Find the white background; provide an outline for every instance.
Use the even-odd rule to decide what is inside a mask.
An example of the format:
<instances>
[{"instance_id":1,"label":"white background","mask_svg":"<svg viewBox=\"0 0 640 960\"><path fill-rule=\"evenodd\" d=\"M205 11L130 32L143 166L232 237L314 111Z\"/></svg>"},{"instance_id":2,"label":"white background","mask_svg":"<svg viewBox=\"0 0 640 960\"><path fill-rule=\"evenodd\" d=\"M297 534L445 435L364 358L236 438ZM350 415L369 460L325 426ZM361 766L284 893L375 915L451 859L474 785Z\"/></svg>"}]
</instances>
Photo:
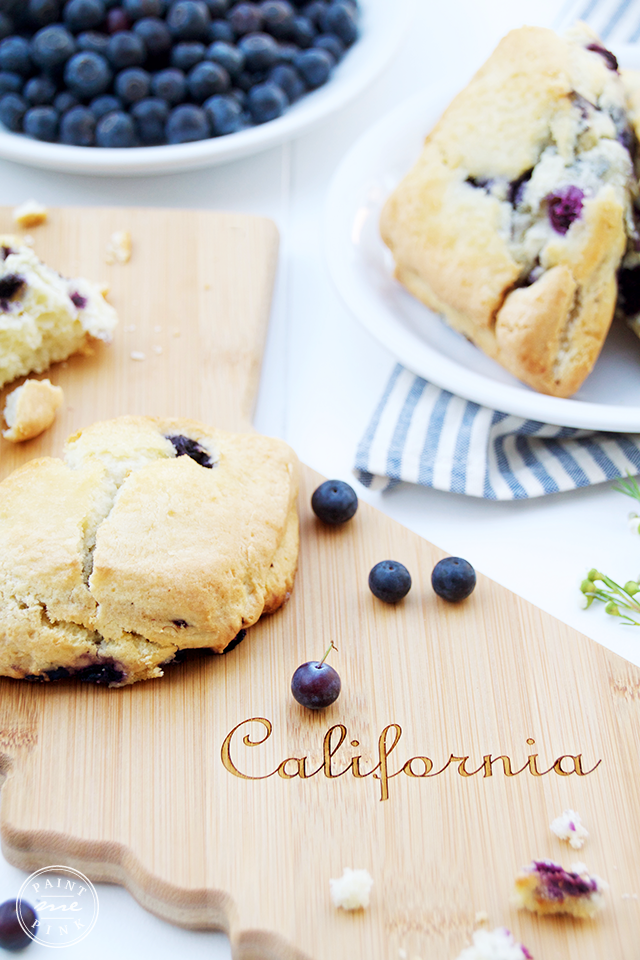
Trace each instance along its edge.
<instances>
[{"instance_id":1,"label":"white background","mask_svg":"<svg viewBox=\"0 0 640 960\"><path fill-rule=\"evenodd\" d=\"M449 0L448 4L420 0L415 23L393 62L359 99L299 140L248 159L197 172L142 179L86 178L36 170L0 161L0 203L14 205L32 196L49 205L143 205L221 209L269 216L278 224L282 238L280 266L255 423L260 431L285 438L304 461L328 477L350 479L355 449L396 361L368 336L342 305L333 288L322 255L323 200L333 172L348 148L374 121L421 86L440 80L465 82L508 29L525 24L552 25L561 7L559 0ZM600 610L581 611L577 586L588 568L595 565L623 583L640 572L640 539L627 532L626 517L633 503L605 486L523 502L494 503L405 486L383 496L357 489L360 496L449 552L467 558L479 570L632 661L640 665L640 628L624 627ZM88 940L56 954L76 958L133 960L144 953L160 959L182 957L226 960L230 957L228 941L222 934L187 932L171 926L143 911L122 888L99 884L100 917ZM0 860L0 900L15 896L26 875ZM51 956L46 947L31 945L28 957Z\"/></svg>"}]
</instances>

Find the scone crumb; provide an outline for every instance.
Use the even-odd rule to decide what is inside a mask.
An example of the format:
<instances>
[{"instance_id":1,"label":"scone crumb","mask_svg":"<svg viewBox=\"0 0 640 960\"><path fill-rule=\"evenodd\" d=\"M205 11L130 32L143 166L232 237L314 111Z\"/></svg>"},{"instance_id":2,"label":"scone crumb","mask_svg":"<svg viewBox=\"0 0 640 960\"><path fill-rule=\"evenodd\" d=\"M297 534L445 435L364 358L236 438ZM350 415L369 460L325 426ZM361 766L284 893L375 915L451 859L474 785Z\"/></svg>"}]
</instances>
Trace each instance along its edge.
<instances>
[{"instance_id":1,"label":"scone crumb","mask_svg":"<svg viewBox=\"0 0 640 960\"><path fill-rule=\"evenodd\" d=\"M551 831L561 840L567 840L573 849L580 849L584 844L585 839L589 836L588 832L582 823L580 815L572 810L568 809L563 811L562 815L553 820L550 826Z\"/></svg>"},{"instance_id":2,"label":"scone crumb","mask_svg":"<svg viewBox=\"0 0 640 960\"><path fill-rule=\"evenodd\" d=\"M366 869L352 869L345 866L342 877L335 879L330 879L330 894L334 906L350 911L368 907L370 900L370 895L374 880Z\"/></svg>"},{"instance_id":3,"label":"scone crumb","mask_svg":"<svg viewBox=\"0 0 640 960\"><path fill-rule=\"evenodd\" d=\"M48 211L46 207L34 199L30 199L13 209L13 221L19 226L24 229L31 228L42 224L46 222L48 215ZM26 237L24 241L26 244Z\"/></svg>"},{"instance_id":4,"label":"scone crumb","mask_svg":"<svg viewBox=\"0 0 640 960\"><path fill-rule=\"evenodd\" d=\"M136 325L134 324L129 324L124 327L125 332L134 332L136 329Z\"/></svg>"},{"instance_id":5,"label":"scone crumb","mask_svg":"<svg viewBox=\"0 0 640 960\"><path fill-rule=\"evenodd\" d=\"M407 960L408 955L405 949L401 947L398 951L399 960Z\"/></svg>"},{"instance_id":6,"label":"scone crumb","mask_svg":"<svg viewBox=\"0 0 640 960\"><path fill-rule=\"evenodd\" d=\"M34 237L29 234L26 234L23 238L23 244L28 247L33 247L35 243Z\"/></svg>"},{"instance_id":7,"label":"scone crumb","mask_svg":"<svg viewBox=\"0 0 640 960\"><path fill-rule=\"evenodd\" d=\"M480 930L473 933L473 945L465 948L458 956L457 960L533 960L532 955L524 945L518 943L508 929L501 927L491 931Z\"/></svg>"},{"instance_id":8,"label":"scone crumb","mask_svg":"<svg viewBox=\"0 0 640 960\"><path fill-rule=\"evenodd\" d=\"M581 919L593 917L604 905L604 892L609 885L596 875L590 875L584 863L574 863L567 872L561 865L549 860L534 860L518 874L515 880L514 906L542 915L568 914Z\"/></svg>"},{"instance_id":9,"label":"scone crumb","mask_svg":"<svg viewBox=\"0 0 640 960\"><path fill-rule=\"evenodd\" d=\"M135 361L144 361L146 358L146 354L141 351L132 351L130 355L131 359Z\"/></svg>"},{"instance_id":10,"label":"scone crumb","mask_svg":"<svg viewBox=\"0 0 640 960\"><path fill-rule=\"evenodd\" d=\"M176 338L181 336L181 331L179 328L175 328L172 332L173 337L177 337Z\"/></svg>"},{"instance_id":11,"label":"scone crumb","mask_svg":"<svg viewBox=\"0 0 640 960\"><path fill-rule=\"evenodd\" d=\"M131 256L131 233L127 230L123 230L113 232L107 245L106 262L112 264L116 262L121 263L128 263Z\"/></svg>"},{"instance_id":12,"label":"scone crumb","mask_svg":"<svg viewBox=\"0 0 640 960\"><path fill-rule=\"evenodd\" d=\"M634 893L634 894L625 893L621 895L621 899L626 900L630 899L637 900L638 900L638 895Z\"/></svg>"},{"instance_id":13,"label":"scone crumb","mask_svg":"<svg viewBox=\"0 0 640 960\"><path fill-rule=\"evenodd\" d=\"M154 345L153 348L154 353L158 355L162 354L163 350L162 346L160 345Z\"/></svg>"},{"instance_id":14,"label":"scone crumb","mask_svg":"<svg viewBox=\"0 0 640 960\"><path fill-rule=\"evenodd\" d=\"M27 380L20 386L7 395L4 416L8 429L3 432L3 437L12 442L21 442L34 438L51 426L58 410L63 402L63 389L57 386L53 386L49 380Z\"/></svg>"},{"instance_id":15,"label":"scone crumb","mask_svg":"<svg viewBox=\"0 0 640 960\"><path fill-rule=\"evenodd\" d=\"M162 331L162 326L160 325L155 325L154 328L154 333L161 333Z\"/></svg>"},{"instance_id":16,"label":"scone crumb","mask_svg":"<svg viewBox=\"0 0 640 960\"><path fill-rule=\"evenodd\" d=\"M475 915L474 921L475 925L481 925L487 923L489 919L489 917L486 911L477 911Z\"/></svg>"}]
</instances>

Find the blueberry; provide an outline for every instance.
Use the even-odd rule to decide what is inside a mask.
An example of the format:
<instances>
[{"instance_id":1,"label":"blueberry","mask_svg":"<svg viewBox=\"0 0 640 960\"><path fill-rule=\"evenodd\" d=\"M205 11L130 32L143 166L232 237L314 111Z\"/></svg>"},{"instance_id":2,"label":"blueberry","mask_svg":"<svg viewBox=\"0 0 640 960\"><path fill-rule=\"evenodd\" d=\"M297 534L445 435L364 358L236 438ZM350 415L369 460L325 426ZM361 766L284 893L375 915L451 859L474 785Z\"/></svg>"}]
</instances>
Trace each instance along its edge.
<instances>
[{"instance_id":1,"label":"blueberry","mask_svg":"<svg viewBox=\"0 0 640 960\"><path fill-rule=\"evenodd\" d=\"M34 106L37 106L52 103L57 91L57 87L50 77L43 75L43 76L31 78L24 86L23 95L28 102Z\"/></svg>"},{"instance_id":2,"label":"blueberry","mask_svg":"<svg viewBox=\"0 0 640 960\"><path fill-rule=\"evenodd\" d=\"M95 29L103 23L106 15L106 9L102 0L68 0L63 9L63 17L64 25L73 33Z\"/></svg>"},{"instance_id":3,"label":"blueberry","mask_svg":"<svg viewBox=\"0 0 640 960\"><path fill-rule=\"evenodd\" d=\"M270 71L268 79L282 89L290 103L295 103L306 91L306 86L295 68L286 64L278 64Z\"/></svg>"},{"instance_id":4,"label":"blueberry","mask_svg":"<svg viewBox=\"0 0 640 960\"><path fill-rule=\"evenodd\" d=\"M21 132L24 116L28 108L28 104L22 97L15 93L6 93L0 99L0 122L8 129L14 132Z\"/></svg>"},{"instance_id":5,"label":"blueberry","mask_svg":"<svg viewBox=\"0 0 640 960\"><path fill-rule=\"evenodd\" d=\"M229 74L221 65L211 61L205 61L196 65L189 74L187 80L188 88L192 98L199 103L216 94L221 94L227 91L231 85Z\"/></svg>"},{"instance_id":6,"label":"blueberry","mask_svg":"<svg viewBox=\"0 0 640 960\"><path fill-rule=\"evenodd\" d=\"M185 455L200 465L207 468L212 468L214 464L207 450L200 444L196 441L184 435L168 435L166 438L170 440L176 451L176 457Z\"/></svg>"},{"instance_id":7,"label":"blueberry","mask_svg":"<svg viewBox=\"0 0 640 960\"><path fill-rule=\"evenodd\" d=\"M548 214L553 230L562 235L566 234L572 223L581 216L584 196L584 192L578 187L571 185L545 197L548 204Z\"/></svg>"},{"instance_id":8,"label":"blueberry","mask_svg":"<svg viewBox=\"0 0 640 960\"><path fill-rule=\"evenodd\" d=\"M130 114L120 111L113 111L102 117L97 123L95 133L96 144L100 147L107 148L130 148L137 144L136 130L134 121Z\"/></svg>"},{"instance_id":9,"label":"blueberry","mask_svg":"<svg viewBox=\"0 0 640 960\"><path fill-rule=\"evenodd\" d=\"M81 51L70 58L65 66L64 78L67 88L81 99L88 99L99 95L105 92L111 84L112 72L106 59L99 54L88 51Z\"/></svg>"},{"instance_id":10,"label":"blueberry","mask_svg":"<svg viewBox=\"0 0 640 960\"><path fill-rule=\"evenodd\" d=\"M4 13L0 11L0 40L4 39L9 36L13 34L14 30L14 25L10 18Z\"/></svg>"},{"instance_id":11,"label":"blueberry","mask_svg":"<svg viewBox=\"0 0 640 960\"><path fill-rule=\"evenodd\" d=\"M246 69L251 72L268 70L279 61L279 47L276 41L268 34L259 32L244 35L238 44L238 48L244 56Z\"/></svg>"},{"instance_id":12,"label":"blueberry","mask_svg":"<svg viewBox=\"0 0 640 960\"><path fill-rule=\"evenodd\" d=\"M126 69L118 73L115 79L114 86L115 93L126 104L130 104L149 96L150 90L150 74L145 70L138 67Z\"/></svg>"},{"instance_id":13,"label":"blueberry","mask_svg":"<svg viewBox=\"0 0 640 960\"><path fill-rule=\"evenodd\" d=\"M291 40L300 47L305 48L309 47L318 32L314 24L309 18L302 16L298 16L294 18L291 34Z\"/></svg>"},{"instance_id":14,"label":"blueberry","mask_svg":"<svg viewBox=\"0 0 640 960\"><path fill-rule=\"evenodd\" d=\"M187 89L185 76L182 71L174 68L170 68L158 72L152 75L151 82L151 91L154 96L165 100L172 105L176 105L182 102L185 98Z\"/></svg>"},{"instance_id":15,"label":"blueberry","mask_svg":"<svg viewBox=\"0 0 640 960\"><path fill-rule=\"evenodd\" d=\"M320 29L322 21L329 5L325 0L310 0L312 1L304 5L301 12L306 17L312 21L316 28Z\"/></svg>"},{"instance_id":16,"label":"blueberry","mask_svg":"<svg viewBox=\"0 0 640 960\"><path fill-rule=\"evenodd\" d=\"M292 5L286 0L265 0L260 5L260 9L264 18L264 29L277 39L286 39L290 34L293 27L293 22L295 15L295 11Z\"/></svg>"},{"instance_id":17,"label":"blueberry","mask_svg":"<svg viewBox=\"0 0 640 960\"><path fill-rule=\"evenodd\" d=\"M55 24L43 28L36 33L31 41L30 50L32 59L39 67L48 72L57 72L76 51L76 44L72 35L66 28L59 24Z\"/></svg>"},{"instance_id":18,"label":"blueberry","mask_svg":"<svg viewBox=\"0 0 640 960\"><path fill-rule=\"evenodd\" d=\"M336 701L341 691L341 680L335 669L328 664L322 662L312 661L303 664L297 668L293 675L291 683L291 691L294 699L304 707L315 710L324 709Z\"/></svg>"},{"instance_id":19,"label":"blueberry","mask_svg":"<svg viewBox=\"0 0 640 960\"><path fill-rule=\"evenodd\" d=\"M331 54L325 50L316 48L310 48L302 51L294 60L294 65L308 86L313 89L318 87L325 83L328 79L332 68L335 62Z\"/></svg>"},{"instance_id":20,"label":"blueberry","mask_svg":"<svg viewBox=\"0 0 640 960\"><path fill-rule=\"evenodd\" d=\"M115 33L129 30L132 24L131 19L123 8L118 6L108 10L105 23L106 29L109 34L115 34Z\"/></svg>"},{"instance_id":21,"label":"blueberry","mask_svg":"<svg viewBox=\"0 0 640 960\"><path fill-rule=\"evenodd\" d=\"M221 41L229 43L233 42L235 38L235 33L230 23L225 20L213 20L209 28L208 35L208 39L210 42Z\"/></svg>"},{"instance_id":22,"label":"blueberry","mask_svg":"<svg viewBox=\"0 0 640 960\"><path fill-rule=\"evenodd\" d=\"M0 947L7 950L14 951L21 950L31 942L29 935L24 930L17 915L17 901L12 899L0 904ZM37 916L33 908L21 899L20 906L20 913L23 924L31 929L37 921Z\"/></svg>"},{"instance_id":23,"label":"blueberry","mask_svg":"<svg viewBox=\"0 0 640 960\"><path fill-rule=\"evenodd\" d=\"M264 19L261 9L257 4L250 2L241 2L234 5L228 14L227 18L236 35L241 36L246 34L260 31L263 27Z\"/></svg>"},{"instance_id":24,"label":"blueberry","mask_svg":"<svg viewBox=\"0 0 640 960\"><path fill-rule=\"evenodd\" d=\"M172 3L166 18L167 25L175 39L207 41L209 37L209 29L211 18L207 7L203 0L178 0Z\"/></svg>"},{"instance_id":25,"label":"blueberry","mask_svg":"<svg viewBox=\"0 0 640 960\"><path fill-rule=\"evenodd\" d=\"M122 5L125 11L133 21L150 17L159 18L163 16L166 11L167 4L165 0L122 0Z\"/></svg>"},{"instance_id":26,"label":"blueberry","mask_svg":"<svg viewBox=\"0 0 640 960\"><path fill-rule=\"evenodd\" d=\"M146 17L136 21L132 28L133 33L141 39L150 57L162 57L170 52L172 44L172 37L165 21L154 17Z\"/></svg>"},{"instance_id":27,"label":"blueberry","mask_svg":"<svg viewBox=\"0 0 640 960\"><path fill-rule=\"evenodd\" d=\"M285 64L292 65L295 58L300 52L300 48L297 44L289 43L281 43L279 46L279 59L280 63Z\"/></svg>"},{"instance_id":28,"label":"blueberry","mask_svg":"<svg viewBox=\"0 0 640 960\"><path fill-rule=\"evenodd\" d=\"M97 121L108 113L118 110L122 110L123 104L118 98L109 94L95 97L91 102L89 107Z\"/></svg>"},{"instance_id":29,"label":"blueberry","mask_svg":"<svg viewBox=\"0 0 640 960\"><path fill-rule=\"evenodd\" d=\"M23 37L14 35L6 38L0 41L0 70L13 72L26 77L30 76L33 71L33 64L30 52L30 43Z\"/></svg>"},{"instance_id":30,"label":"blueberry","mask_svg":"<svg viewBox=\"0 0 640 960\"><path fill-rule=\"evenodd\" d=\"M242 126L242 106L234 96L215 95L206 100L203 107L209 119L214 136L226 135L238 131Z\"/></svg>"},{"instance_id":31,"label":"blueberry","mask_svg":"<svg viewBox=\"0 0 640 960\"><path fill-rule=\"evenodd\" d=\"M232 79L240 74L244 68L245 64L245 58L241 51L233 45L222 41L216 41L207 48L205 55L206 59L211 60L221 65L229 74Z\"/></svg>"},{"instance_id":32,"label":"blueberry","mask_svg":"<svg viewBox=\"0 0 640 960\"><path fill-rule=\"evenodd\" d=\"M334 525L341 524L351 519L357 511L358 501L355 491L349 484L339 480L327 480L314 491L311 502L312 508L317 517L326 524Z\"/></svg>"},{"instance_id":33,"label":"blueberry","mask_svg":"<svg viewBox=\"0 0 640 960\"><path fill-rule=\"evenodd\" d=\"M330 53L337 63L343 57L346 51L345 46L339 38L333 34L320 34L312 41L312 47L323 49Z\"/></svg>"},{"instance_id":34,"label":"blueberry","mask_svg":"<svg viewBox=\"0 0 640 960\"><path fill-rule=\"evenodd\" d=\"M618 72L618 60L612 52L598 44L592 43L585 49L598 53L605 61L608 68L614 72Z\"/></svg>"},{"instance_id":35,"label":"blueberry","mask_svg":"<svg viewBox=\"0 0 640 960\"><path fill-rule=\"evenodd\" d=\"M335 0L329 6L322 19L320 25L322 32L336 34L343 43L349 47L357 38L357 12L352 5L342 0Z\"/></svg>"},{"instance_id":36,"label":"blueberry","mask_svg":"<svg viewBox=\"0 0 640 960\"><path fill-rule=\"evenodd\" d=\"M116 70L120 70L130 67L143 65L146 59L146 49L142 40L139 36L131 31L123 31L112 34L107 49L107 58Z\"/></svg>"},{"instance_id":37,"label":"blueberry","mask_svg":"<svg viewBox=\"0 0 640 960\"><path fill-rule=\"evenodd\" d=\"M63 91L54 98L53 105L59 114L63 114L75 106L79 104L78 98L69 91Z\"/></svg>"},{"instance_id":38,"label":"blueberry","mask_svg":"<svg viewBox=\"0 0 640 960\"><path fill-rule=\"evenodd\" d=\"M18 74L8 71L0 71L0 96L5 93L21 93L25 79Z\"/></svg>"},{"instance_id":39,"label":"blueberry","mask_svg":"<svg viewBox=\"0 0 640 960\"><path fill-rule=\"evenodd\" d=\"M156 145L165 142L165 129L170 110L169 104L160 98L150 97L139 101L131 107L131 115L133 116L140 141L146 145Z\"/></svg>"},{"instance_id":40,"label":"blueberry","mask_svg":"<svg viewBox=\"0 0 640 960\"><path fill-rule=\"evenodd\" d=\"M171 66L180 69L186 73L203 60L205 56L206 48L202 42L195 41L189 42L182 42L175 45L171 52Z\"/></svg>"},{"instance_id":41,"label":"blueberry","mask_svg":"<svg viewBox=\"0 0 640 960\"><path fill-rule=\"evenodd\" d=\"M246 109L247 95L243 90L238 88L234 88L229 92L228 97L229 97L236 101L242 110Z\"/></svg>"},{"instance_id":42,"label":"blueberry","mask_svg":"<svg viewBox=\"0 0 640 960\"><path fill-rule=\"evenodd\" d=\"M396 561L386 560L375 565L370 572L368 582L370 590L377 598L386 603L397 603L406 596L411 587L411 575L404 565Z\"/></svg>"},{"instance_id":43,"label":"blueberry","mask_svg":"<svg viewBox=\"0 0 640 960\"><path fill-rule=\"evenodd\" d=\"M61 117L59 142L66 144L80 146L90 146L94 145L96 121L92 112L86 107L79 105L72 108Z\"/></svg>"},{"instance_id":44,"label":"blueberry","mask_svg":"<svg viewBox=\"0 0 640 960\"><path fill-rule=\"evenodd\" d=\"M190 142L206 139L212 135L206 112L199 107L189 104L181 104L173 109L169 116L166 127L166 135L168 143L175 144Z\"/></svg>"},{"instance_id":45,"label":"blueberry","mask_svg":"<svg viewBox=\"0 0 640 960\"><path fill-rule=\"evenodd\" d=\"M28 15L32 26L38 29L58 21L60 13L60 0L29 0L28 5Z\"/></svg>"},{"instance_id":46,"label":"blueberry","mask_svg":"<svg viewBox=\"0 0 640 960\"><path fill-rule=\"evenodd\" d=\"M467 598L473 591L476 585L476 575L473 567L466 560L455 557L448 557L438 562L432 572L431 580L433 588L437 595L451 602L456 602Z\"/></svg>"},{"instance_id":47,"label":"blueberry","mask_svg":"<svg viewBox=\"0 0 640 960\"><path fill-rule=\"evenodd\" d=\"M212 18L219 18L224 17L230 4L230 0L205 0L209 13Z\"/></svg>"},{"instance_id":48,"label":"blueberry","mask_svg":"<svg viewBox=\"0 0 640 960\"><path fill-rule=\"evenodd\" d=\"M106 57L109 40L109 34L93 31L86 31L78 35L76 39L78 49L83 50L90 51Z\"/></svg>"},{"instance_id":49,"label":"blueberry","mask_svg":"<svg viewBox=\"0 0 640 960\"><path fill-rule=\"evenodd\" d=\"M60 117L57 110L53 106L47 105L31 107L25 114L23 120L23 127L24 133L33 138L41 141L54 142L57 140Z\"/></svg>"}]
</instances>

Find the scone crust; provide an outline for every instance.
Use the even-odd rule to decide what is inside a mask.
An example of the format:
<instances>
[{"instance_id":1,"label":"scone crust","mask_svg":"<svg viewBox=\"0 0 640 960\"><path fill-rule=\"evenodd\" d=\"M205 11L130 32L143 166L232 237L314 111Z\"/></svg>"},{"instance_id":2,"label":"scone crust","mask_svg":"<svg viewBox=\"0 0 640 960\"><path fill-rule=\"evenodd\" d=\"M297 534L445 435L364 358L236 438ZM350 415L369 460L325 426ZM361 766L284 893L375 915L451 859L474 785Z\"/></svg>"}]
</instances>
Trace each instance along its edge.
<instances>
[{"instance_id":1,"label":"scone crust","mask_svg":"<svg viewBox=\"0 0 640 960\"><path fill-rule=\"evenodd\" d=\"M17 677L40 676L63 667L73 672L95 663L113 667L112 686L162 674L161 664L172 659L178 648L208 647L221 653L240 631L283 604L292 590L298 553L297 460L285 443L255 434L227 434L195 421L125 417L91 426L68 440L64 462L51 458L32 461L0 483L0 674ZM169 436L189 437L211 453L212 467L203 466L186 455L177 456Z\"/></svg>"},{"instance_id":2,"label":"scone crust","mask_svg":"<svg viewBox=\"0 0 640 960\"><path fill-rule=\"evenodd\" d=\"M609 116L592 105L605 102L614 88L624 97L619 80L599 54L581 47L540 28L522 28L507 35L465 90L456 97L427 138L420 158L385 204L380 225L382 238L394 254L397 279L430 308L445 315L449 323L521 380L543 393L564 397L574 394L592 369L610 326L616 299L616 273L627 243L626 222L630 205L623 200L627 185L604 186L585 198L581 214L564 235L547 233L538 262L528 263L513 238L512 207L521 179L524 186L542 157L552 149L568 167L575 161L577 144L586 152L590 133L579 127L579 111L587 102L594 110L618 162L633 172ZM504 195L489 187L484 184L504 183Z\"/></svg>"}]
</instances>

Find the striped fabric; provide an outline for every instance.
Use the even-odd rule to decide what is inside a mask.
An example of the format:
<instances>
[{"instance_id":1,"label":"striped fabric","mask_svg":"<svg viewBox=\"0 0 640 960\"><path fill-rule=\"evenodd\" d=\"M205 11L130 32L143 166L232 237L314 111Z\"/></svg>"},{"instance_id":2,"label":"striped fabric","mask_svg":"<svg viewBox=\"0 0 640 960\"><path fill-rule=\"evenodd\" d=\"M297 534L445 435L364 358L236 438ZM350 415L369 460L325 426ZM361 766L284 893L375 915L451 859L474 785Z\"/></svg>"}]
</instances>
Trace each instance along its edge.
<instances>
[{"instance_id":1,"label":"striped fabric","mask_svg":"<svg viewBox=\"0 0 640 960\"><path fill-rule=\"evenodd\" d=\"M576 20L582 20L588 23L607 44L634 43L640 40L640 3L636 0L569 0L563 9L557 23L557 29L561 32Z\"/></svg>"},{"instance_id":2,"label":"striped fabric","mask_svg":"<svg viewBox=\"0 0 640 960\"><path fill-rule=\"evenodd\" d=\"M397 365L357 451L354 473L365 486L377 489L390 489L402 480L460 494L496 500L518 500L566 491L640 472L640 435L595 432L549 425L485 408L439 388ZM589 23L608 45L640 41L640 0L567 0L554 26L560 33L578 19Z\"/></svg>"},{"instance_id":3,"label":"striped fabric","mask_svg":"<svg viewBox=\"0 0 640 960\"><path fill-rule=\"evenodd\" d=\"M458 397L411 373L398 363L358 448L354 472L365 486L376 489L390 489L402 480L446 491L494 500L519 500L570 490L640 472L640 436L588 431L545 424L495 411Z\"/></svg>"}]
</instances>

